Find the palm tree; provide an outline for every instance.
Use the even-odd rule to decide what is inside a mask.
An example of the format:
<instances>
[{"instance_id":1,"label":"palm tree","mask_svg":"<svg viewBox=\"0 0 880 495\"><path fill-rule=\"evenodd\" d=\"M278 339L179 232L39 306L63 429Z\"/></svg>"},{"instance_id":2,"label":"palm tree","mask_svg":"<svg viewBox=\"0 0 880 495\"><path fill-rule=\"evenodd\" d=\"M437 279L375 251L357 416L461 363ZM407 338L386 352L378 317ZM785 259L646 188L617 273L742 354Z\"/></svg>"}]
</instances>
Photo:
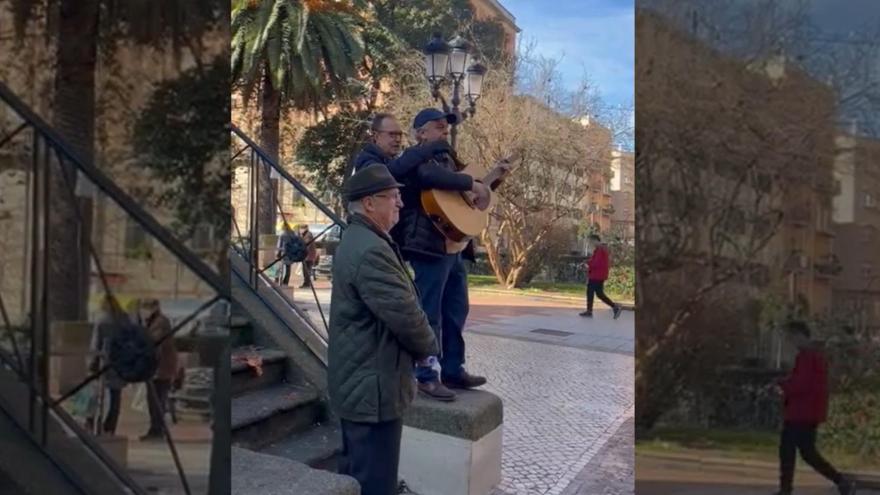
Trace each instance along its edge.
<instances>
[{"instance_id":1,"label":"palm tree","mask_svg":"<svg viewBox=\"0 0 880 495\"><path fill-rule=\"evenodd\" d=\"M364 1L313 0L309 1L283 0L233 0L231 23L232 28L231 57L232 78L247 103L256 90L261 88L261 118L260 143L273 159L278 160L280 136L280 116L282 103L300 110L318 111L326 108L336 98L345 93L348 82L357 76L365 54L359 13L367 7ZM275 219L275 195L267 173L262 173L259 220L261 233L274 233Z\"/></svg>"}]
</instances>

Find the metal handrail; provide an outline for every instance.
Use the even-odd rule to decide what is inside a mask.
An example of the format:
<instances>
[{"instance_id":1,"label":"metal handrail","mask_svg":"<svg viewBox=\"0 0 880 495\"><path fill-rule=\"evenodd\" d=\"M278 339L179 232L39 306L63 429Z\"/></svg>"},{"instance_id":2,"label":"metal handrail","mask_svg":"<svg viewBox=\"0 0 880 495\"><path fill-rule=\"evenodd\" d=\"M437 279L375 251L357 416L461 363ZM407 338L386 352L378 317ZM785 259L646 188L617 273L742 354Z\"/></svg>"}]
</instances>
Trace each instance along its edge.
<instances>
[{"instance_id":1,"label":"metal handrail","mask_svg":"<svg viewBox=\"0 0 880 495\"><path fill-rule=\"evenodd\" d=\"M44 143L44 159L48 159L50 150L56 154L60 166L64 166L65 161L84 176L162 245L178 260L215 291L216 295L211 302L230 299L229 285L211 268L173 235L108 177L90 163L78 156L54 130L13 93L6 85L0 82L0 99L23 120L22 124L2 140L4 144L28 126L34 131L34 159L36 165L39 141ZM42 432L45 436L48 411L52 411L59 422L72 431L83 445L130 490L138 494L146 493L122 467L117 464L97 443L82 431L76 423L59 405L69 394L57 402L47 395L45 382L38 385L32 376L20 369L16 372L30 390L32 408L35 398L39 398L42 410L43 424ZM178 460L171 436L166 436L185 490L189 494L186 478ZM88 377L78 388L82 388L106 370L106 366L101 371ZM63 167L61 171L69 188L74 187L71 179ZM7 355L0 355L0 361L13 366ZM178 330L179 326L161 338L159 342L168 338ZM46 353L46 335L39 337ZM99 268L106 291L108 289L99 264ZM31 346L32 362L35 347L33 339ZM90 246L92 256L97 257L94 247ZM8 327L8 319L3 310L3 319ZM46 322L44 314L40 321L44 326ZM202 308L190 317L202 313ZM37 338L32 327L32 339Z\"/></svg>"},{"instance_id":2,"label":"metal handrail","mask_svg":"<svg viewBox=\"0 0 880 495\"><path fill-rule=\"evenodd\" d=\"M330 218L335 223L344 228L347 223L288 172L283 168L253 141L236 126L231 123L231 129L234 134L245 142L246 145L277 173L297 189L299 193L315 205L319 210Z\"/></svg>"},{"instance_id":3,"label":"metal handrail","mask_svg":"<svg viewBox=\"0 0 880 495\"><path fill-rule=\"evenodd\" d=\"M301 195L331 220L332 225L328 227L310 242L315 242L335 225L343 229L347 227L347 222L341 218L298 180L283 168L256 143L235 125L230 125L232 134L244 142L244 147L236 151L233 155L233 160L241 155L246 151L250 150L250 167L254 170L260 170L252 168L258 164L269 168L295 188ZM252 245L259 242L259 237L250 232L249 236L251 244L247 249L251 255L244 254L233 242L232 251L240 255L245 262L251 266L250 282L251 288L257 291L258 287L254 286L261 279L281 297L288 306L295 306L275 287L268 280L265 276L265 271L280 260L276 260L261 269L255 265L253 257L261 246ZM249 206L248 210L251 215L259 215L259 196L254 189L250 189L248 198ZM325 328L329 330L327 320L317 294L313 285L312 292ZM283 221L287 223L286 215L281 208L279 199L277 195L273 198ZM233 215L233 225L240 241L243 237L237 222ZM317 330L312 322L307 318L305 319L313 327L312 331L321 337L321 341L326 343L326 339ZM251 230L255 229L252 223ZM259 189L259 183L255 186Z\"/></svg>"},{"instance_id":4,"label":"metal handrail","mask_svg":"<svg viewBox=\"0 0 880 495\"><path fill-rule=\"evenodd\" d=\"M199 277L212 287L217 293L229 298L228 284L224 282L220 275L178 240L151 215L101 171L78 156L55 131L23 102L4 84L0 81L0 98L38 133L94 184L146 230L150 234Z\"/></svg>"},{"instance_id":5,"label":"metal handrail","mask_svg":"<svg viewBox=\"0 0 880 495\"><path fill-rule=\"evenodd\" d=\"M284 315L278 313L260 292L257 288L251 287L248 283L247 277L243 274L232 264L230 271L231 275L244 284L253 295L261 301L264 306L288 331L299 339L313 355L314 354L326 367L327 363L326 351L328 346L328 341L314 326L309 318L300 310L283 296L280 298L288 308L302 319L310 329L311 335L319 341L320 349L313 349L309 342L308 338L300 334L297 330ZM236 252L233 255L239 256L243 261L248 262L241 254ZM267 282L267 280L264 276L262 281ZM275 294L280 294L276 289Z\"/></svg>"}]
</instances>

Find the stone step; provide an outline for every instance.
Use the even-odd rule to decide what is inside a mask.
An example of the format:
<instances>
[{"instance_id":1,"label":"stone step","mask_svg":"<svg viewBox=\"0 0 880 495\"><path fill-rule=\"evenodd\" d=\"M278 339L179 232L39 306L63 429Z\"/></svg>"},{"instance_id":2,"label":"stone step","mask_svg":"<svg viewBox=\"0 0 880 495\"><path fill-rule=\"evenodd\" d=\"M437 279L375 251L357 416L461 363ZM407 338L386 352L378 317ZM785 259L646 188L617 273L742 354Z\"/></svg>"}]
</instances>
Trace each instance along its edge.
<instances>
[{"instance_id":1,"label":"stone step","mask_svg":"<svg viewBox=\"0 0 880 495\"><path fill-rule=\"evenodd\" d=\"M233 444L248 448L258 448L275 440L307 429L324 419L324 410L317 392L311 388L294 386L286 384L280 384L249 392L234 398L231 405L231 423Z\"/></svg>"},{"instance_id":2,"label":"stone step","mask_svg":"<svg viewBox=\"0 0 880 495\"><path fill-rule=\"evenodd\" d=\"M249 392L281 383L284 379L286 367L286 355L281 351L270 349L239 348L232 351L231 376L231 392L233 397ZM262 361L261 368L262 374L258 375L256 371L242 359L236 359L253 354L258 355Z\"/></svg>"},{"instance_id":3,"label":"stone step","mask_svg":"<svg viewBox=\"0 0 880 495\"><path fill-rule=\"evenodd\" d=\"M337 456L341 453L342 447L341 429L338 421L327 421L304 432L295 434L261 449L260 452L282 457L308 465L312 468L335 471Z\"/></svg>"},{"instance_id":4,"label":"stone step","mask_svg":"<svg viewBox=\"0 0 880 495\"><path fill-rule=\"evenodd\" d=\"M231 495L244 495L263 494L270 495L293 494L326 495L359 495L361 491L357 482L350 477L313 469L301 463L284 458L233 447L231 451Z\"/></svg>"}]
</instances>

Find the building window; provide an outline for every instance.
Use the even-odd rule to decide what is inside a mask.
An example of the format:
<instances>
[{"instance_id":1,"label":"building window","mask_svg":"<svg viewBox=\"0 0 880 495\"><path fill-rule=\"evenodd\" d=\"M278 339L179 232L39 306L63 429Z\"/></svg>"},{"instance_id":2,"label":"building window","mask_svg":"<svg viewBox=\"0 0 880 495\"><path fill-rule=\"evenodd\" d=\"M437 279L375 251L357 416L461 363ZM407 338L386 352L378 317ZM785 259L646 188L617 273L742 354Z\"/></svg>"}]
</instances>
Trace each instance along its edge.
<instances>
[{"instance_id":1,"label":"building window","mask_svg":"<svg viewBox=\"0 0 880 495\"><path fill-rule=\"evenodd\" d=\"M877 206L876 202L876 198L870 193L865 192L864 197L864 206L868 208L873 208Z\"/></svg>"},{"instance_id":2,"label":"building window","mask_svg":"<svg viewBox=\"0 0 880 495\"><path fill-rule=\"evenodd\" d=\"M124 242L124 252L126 258L139 259L151 259L150 244L150 240L147 234L141 225L131 218L126 218Z\"/></svg>"},{"instance_id":3,"label":"building window","mask_svg":"<svg viewBox=\"0 0 880 495\"><path fill-rule=\"evenodd\" d=\"M872 263L863 263L862 266L862 274L864 278L871 278L872 276L873 271L873 267Z\"/></svg>"}]
</instances>

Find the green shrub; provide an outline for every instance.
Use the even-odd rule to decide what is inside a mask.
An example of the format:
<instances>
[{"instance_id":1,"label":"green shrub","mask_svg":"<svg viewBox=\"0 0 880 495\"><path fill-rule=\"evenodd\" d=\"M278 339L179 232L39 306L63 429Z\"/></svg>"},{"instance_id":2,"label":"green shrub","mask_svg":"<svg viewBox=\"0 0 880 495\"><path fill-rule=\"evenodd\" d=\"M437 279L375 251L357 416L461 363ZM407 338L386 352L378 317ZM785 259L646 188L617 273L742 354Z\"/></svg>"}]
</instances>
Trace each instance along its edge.
<instances>
[{"instance_id":1,"label":"green shrub","mask_svg":"<svg viewBox=\"0 0 880 495\"><path fill-rule=\"evenodd\" d=\"M880 462L880 391L876 389L833 395L830 404L828 421L822 428L821 440L822 444L831 450L851 453L858 456L860 460L875 463Z\"/></svg>"},{"instance_id":2,"label":"green shrub","mask_svg":"<svg viewBox=\"0 0 880 495\"><path fill-rule=\"evenodd\" d=\"M612 266L609 274L609 278L605 285L605 291L610 294L615 294L633 301L635 294L635 270L633 266Z\"/></svg>"}]
</instances>

